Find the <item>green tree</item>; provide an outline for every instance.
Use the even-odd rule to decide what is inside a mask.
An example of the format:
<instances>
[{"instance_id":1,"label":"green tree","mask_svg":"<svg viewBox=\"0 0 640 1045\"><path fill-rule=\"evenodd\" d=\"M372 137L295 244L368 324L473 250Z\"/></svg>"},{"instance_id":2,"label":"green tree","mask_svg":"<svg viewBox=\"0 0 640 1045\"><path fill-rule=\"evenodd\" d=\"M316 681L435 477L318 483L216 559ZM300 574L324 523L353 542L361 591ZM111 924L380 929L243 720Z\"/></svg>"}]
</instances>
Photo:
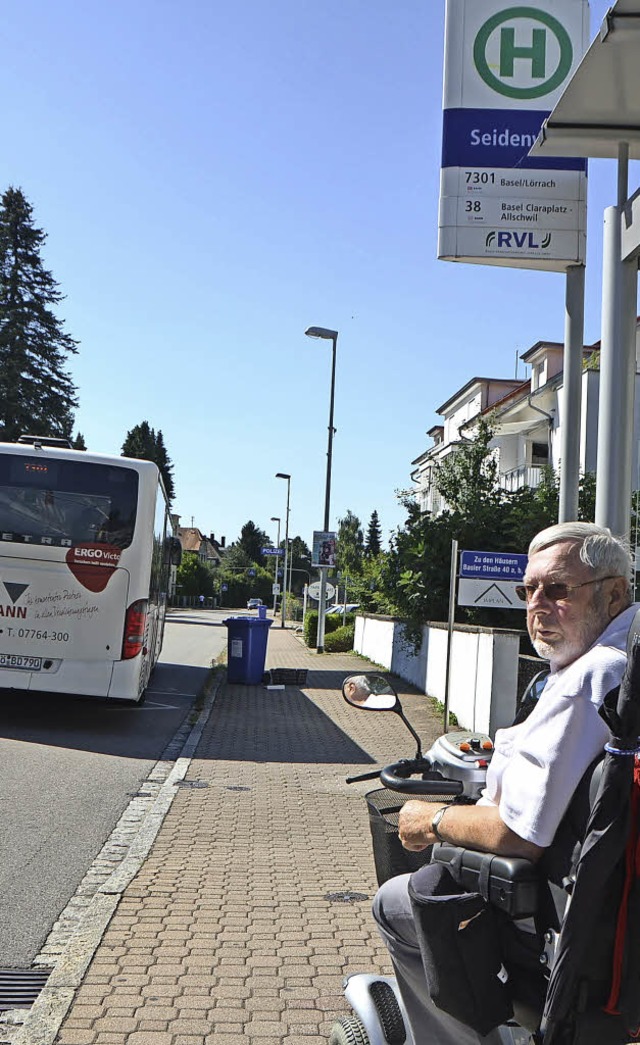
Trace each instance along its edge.
<instances>
[{"instance_id":1,"label":"green tree","mask_svg":"<svg viewBox=\"0 0 640 1045\"><path fill-rule=\"evenodd\" d=\"M87 447L83 434L80 432L78 432L72 442L72 448L86 451Z\"/></svg>"},{"instance_id":2,"label":"green tree","mask_svg":"<svg viewBox=\"0 0 640 1045\"><path fill-rule=\"evenodd\" d=\"M214 583L212 571L201 561L195 552L187 552L183 554L181 563L177 570L176 577L177 594L182 595L196 596L201 594L211 597L214 593Z\"/></svg>"},{"instance_id":3,"label":"green tree","mask_svg":"<svg viewBox=\"0 0 640 1045\"><path fill-rule=\"evenodd\" d=\"M351 577L361 573L364 550L363 530L359 518L348 509L346 515L339 520L339 526L337 538L336 565L338 571Z\"/></svg>"},{"instance_id":4,"label":"green tree","mask_svg":"<svg viewBox=\"0 0 640 1045\"><path fill-rule=\"evenodd\" d=\"M540 484L536 488L525 487L511 494L498 486L497 465L491 445L491 426L481 424L477 439L459 446L436 472L436 482L447 503L447 509L436 517L421 512L412 497L402 498L408 517L405 526L394 534L389 560L381 574L378 601L408 620L410 637L417 639L426 620L447 620L449 598L451 543L456 538L460 549L525 553L533 535L558 521L558 479L551 467L544 470ZM490 608L456 607L456 619L463 622L510 628L523 626L524 620L516 611ZM584 475L580 481L579 498L579 519L593 520L595 483L593 475Z\"/></svg>"},{"instance_id":5,"label":"green tree","mask_svg":"<svg viewBox=\"0 0 640 1045\"><path fill-rule=\"evenodd\" d=\"M262 547L268 547L272 543L266 533L258 527L253 521L249 520L242 528L240 537L237 543L244 552L251 563L261 564L265 561L262 552Z\"/></svg>"},{"instance_id":6,"label":"green tree","mask_svg":"<svg viewBox=\"0 0 640 1045\"><path fill-rule=\"evenodd\" d=\"M291 590L293 594L301 595L305 585L315 578L311 566L311 553L307 543L299 536L295 536L290 542L288 566L291 570ZM279 556L279 566L283 568L284 556Z\"/></svg>"},{"instance_id":7,"label":"green tree","mask_svg":"<svg viewBox=\"0 0 640 1045\"><path fill-rule=\"evenodd\" d=\"M122 456L155 462L160 471L170 504L175 496L175 488L173 476L173 465L168 455L161 429L156 433L146 420L136 426L127 433L121 450Z\"/></svg>"},{"instance_id":8,"label":"green tree","mask_svg":"<svg viewBox=\"0 0 640 1045\"><path fill-rule=\"evenodd\" d=\"M0 199L0 439L13 442L23 433L72 437L73 409L77 406L76 389L65 367L68 355L77 352L77 341L64 331L62 322L55 313L55 307L64 299L53 276L43 265L41 252L47 234L34 226L32 208L20 189L9 188Z\"/></svg>"},{"instance_id":9,"label":"green tree","mask_svg":"<svg viewBox=\"0 0 640 1045\"><path fill-rule=\"evenodd\" d=\"M445 457L443 461L436 465L434 479L436 487L446 503L449 511L465 516L477 518L479 513L492 512L501 504L504 495L498 484L498 462L490 445L494 434L490 424L484 419L479 422L476 437L465 442Z\"/></svg>"},{"instance_id":10,"label":"green tree","mask_svg":"<svg viewBox=\"0 0 640 1045\"><path fill-rule=\"evenodd\" d=\"M145 420L127 432L121 451L123 456L133 458L144 460L154 460L156 447L155 434L148 421Z\"/></svg>"},{"instance_id":11,"label":"green tree","mask_svg":"<svg viewBox=\"0 0 640 1045\"><path fill-rule=\"evenodd\" d=\"M171 503L175 496L175 488L173 474L173 466L167 452L162 431L158 430L155 440L155 461L162 475L169 502Z\"/></svg>"},{"instance_id":12,"label":"green tree","mask_svg":"<svg viewBox=\"0 0 640 1045\"><path fill-rule=\"evenodd\" d=\"M377 510L374 510L369 520L365 545L365 554L369 557L374 557L380 554L382 537L381 529Z\"/></svg>"}]
</instances>

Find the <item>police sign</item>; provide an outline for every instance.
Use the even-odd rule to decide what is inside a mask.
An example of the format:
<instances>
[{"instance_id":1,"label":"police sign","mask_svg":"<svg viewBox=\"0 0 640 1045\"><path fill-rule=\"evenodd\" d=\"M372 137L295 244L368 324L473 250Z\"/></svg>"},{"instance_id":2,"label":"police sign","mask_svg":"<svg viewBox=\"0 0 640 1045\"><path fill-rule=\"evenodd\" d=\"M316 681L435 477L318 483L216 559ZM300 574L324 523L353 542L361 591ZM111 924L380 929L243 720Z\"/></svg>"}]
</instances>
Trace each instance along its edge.
<instances>
[{"instance_id":1,"label":"police sign","mask_svg":"<svg viewBox=\"0 0 640 1045\"><path fill-rule=\"evenodd\" d=\"M525 6L498 0L447 0L446 24L443 138L438 254L441 259L554 270L584 262L586 243L586 168L583 160L537 160L527 157L542 124L560 96L580 60L588 42L588 0L533 0Z\"/></svg>"}]
</instances>

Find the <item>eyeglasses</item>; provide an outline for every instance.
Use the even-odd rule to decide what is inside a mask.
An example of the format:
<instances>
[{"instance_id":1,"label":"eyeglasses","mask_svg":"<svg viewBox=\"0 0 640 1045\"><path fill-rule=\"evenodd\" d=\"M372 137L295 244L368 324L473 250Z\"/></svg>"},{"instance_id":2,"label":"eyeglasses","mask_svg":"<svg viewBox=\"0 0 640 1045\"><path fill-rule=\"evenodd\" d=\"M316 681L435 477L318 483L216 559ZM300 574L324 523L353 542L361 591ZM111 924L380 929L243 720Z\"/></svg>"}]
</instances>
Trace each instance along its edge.
<instances>
[{"instance_id":1,"label":"eyeglasses","mask_svg":"<svg viewBox=\"0 0 640 1045\"><path fill-rule=\"evenodd\" d=\"M539 582L536 584L528 584L520 585L515 588L515 592L519 599L524 602L529 602L537 592L541 589L545 598L553 602L563 601L567 599L571 591L593 584L610 579L616 579L616 575L610 575L605 577L594 578L576 585L570 585L560 582L549 582L551 583Z\"/></svg>"}]
</instances>

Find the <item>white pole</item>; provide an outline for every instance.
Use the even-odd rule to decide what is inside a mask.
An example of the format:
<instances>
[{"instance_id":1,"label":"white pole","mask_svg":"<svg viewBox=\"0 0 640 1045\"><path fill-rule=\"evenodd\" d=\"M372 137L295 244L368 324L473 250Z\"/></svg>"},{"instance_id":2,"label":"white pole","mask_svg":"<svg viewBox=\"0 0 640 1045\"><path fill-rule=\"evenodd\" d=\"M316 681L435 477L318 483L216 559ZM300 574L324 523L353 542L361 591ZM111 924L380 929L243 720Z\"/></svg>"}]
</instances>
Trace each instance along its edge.
<instances>
[{"instance_id":1,"label":"white pole","mask_svg":"<svg viewBox=\"0 0 640 1045\"><path fill-rule=\"evenodd\" d=\"M618 536L628 537L630 528L635 384L635 329L637 282L637 261L621 261L622 225L628 188L628 143L620 143L618 162L618 201L616 207L606 208L604 216L602 331L600 368L599 419L597 458L597 479L595 520L598 525L607 526Z\"/></svg>"},{"instance_id":2,"label":"white pole","mask_svg":"<svg viewBox=\"0 0 640 1045\"><path fill-rule=\"evenodd\" d=\"M565 332L563 366L563 383L561 395L561 437L559 499L559 522L576 521L578 516L580 463L581 403L582 387L582 365L584 328L585 266L569 266L566 275L565 313Z\"/></svg>"},{"instance_id":3,"label":"white pole","mask_svg":"<svg viewBox=\"0 0 640 1045\"><path fill-rule=\"evenodd\" d=\"M444 704L444 731L447 732L449 727L449 706L452 640L453 636L456 594L458 541L453 539L451 545L450 593L449 600L448 632L446 658L446 669Z\"/></svg>"}]
</instances>

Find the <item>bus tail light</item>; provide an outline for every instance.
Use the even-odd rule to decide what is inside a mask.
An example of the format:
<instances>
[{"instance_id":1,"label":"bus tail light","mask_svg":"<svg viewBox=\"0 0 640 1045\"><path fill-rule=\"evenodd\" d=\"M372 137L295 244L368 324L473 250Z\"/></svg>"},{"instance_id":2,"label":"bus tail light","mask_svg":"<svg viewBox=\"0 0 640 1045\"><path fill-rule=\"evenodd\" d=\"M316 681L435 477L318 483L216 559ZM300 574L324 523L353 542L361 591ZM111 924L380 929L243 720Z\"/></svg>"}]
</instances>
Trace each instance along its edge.
<instances>
[{"instance_id":1,"label":"bus tail light","mask_svg":"<svg viewBox=\"0 0 640 1045\"><path fill-rule=\"evenodd\" d=\"M126 660L137 656L143 648L148 603L147 600L137 600L128 607L126 615L122 652L122 659Z\"/></svg>"}]
</instances>

